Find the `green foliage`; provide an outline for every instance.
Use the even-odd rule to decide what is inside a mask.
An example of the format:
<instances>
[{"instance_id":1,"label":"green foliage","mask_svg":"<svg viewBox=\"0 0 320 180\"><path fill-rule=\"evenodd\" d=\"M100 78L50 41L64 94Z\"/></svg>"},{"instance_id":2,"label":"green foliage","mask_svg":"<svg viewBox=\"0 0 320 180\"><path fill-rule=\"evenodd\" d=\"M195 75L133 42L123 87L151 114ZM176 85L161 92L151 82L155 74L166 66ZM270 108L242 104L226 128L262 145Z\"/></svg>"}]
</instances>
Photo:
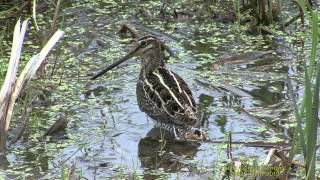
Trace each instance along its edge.
<instances>
[{"instance_id":1,"label":"green foliage","mask_svg":"<svg viewBox=\"0 0 320 180\"><path fill-rule=\"evenodd\" d=\"M68 169L66 167L64 162L62 160L61 167L61 180L68 180L67 173L68 175Z\"/></svg>"},{"instance_id":2,"label":"green foliage","mask_svg":"<svg viewBox=\"0 0 320 180\"><path fill-rule=\"evenodd\" d=\"M273 20L274 18L273 15L274 17L273 13L273 9L274 5L273 4L273 0L270 0L269 2L268 9L269 7L268 12L268 21L270 21L270 24L273 24Z\"/></svg>"},{"instance_id":3,"label":"green foliage","mask_svg":"<svg viewBox=\"0 0 320 180\"><path fill-rule=\"evenodd\" d=\"M308 69L309 77L312 77L313 75L314 70L316 63L317 50L318 38L318 14L317 12L313 12L312 15L312 19L311 23L312 27L312 43L311 52L310 63L310 67Z\"/></svg>"},{"instance_id":4,"label":"green foliage","mask_svg":"<svg viewBox=\"0 0 320 180\"><path fill-rule=\"evenodd\" d=\"M317 64L317 71L316 75L313 75L314 70L316 63L315 58L316 60L316 53L318 41L318 17L317 12L312 12L312 42L311 55L310 59L309 66L305 73L305 91L306 97L305 95L306 107L306 125L305 129L306 149L306 161L307 179L315 179L315 167L316 169L315 163L317 136L317 132L319 101L319 97L320 73L319 68L320 70L319 64ZM316 79L316 84L312 88L312 79Z\"/></svg>"},{"instance_id":5,"label":"green foliage","mask_svg":"<svg viewBox=\"0 0 320 180\"><path fill-rule=\"evenodd\" d=\"M307 179L315 179L315 167L316 169L315 163L317 136L318 118L319 100L320 70L320 66L318 62L317 67L317 72L314 76L314 69L316 65L316 54L318 42L318 16L317 12L312 12L312 22L311 20L312 28L312 43L310 60L308 69L306 69L305 76L305 92L306 112L305 116L306 116L305 138L306 140L306 158L305 156L307 175ZM313 79L317 80L315 84L312 88Z\"/></svg>"},{"instance_id":6,"label":"green foliage","mask_svg":"<svg viewBox=\"0 0 320 180\"><path fill-rule=\"evenodd\" d=\"M39 30L38 23L37 25L36 12L36 0L33 0L32 5L33 3L33 7L32 10L33 10L32 14L33 20L35 24L37 30Z\"/></svg>"},{"instance_id":7,"label":"green foliage","mask_svg":"<svg viewBox=\"0 0 320 180\"><path fill-rule=\"evenodd\" d=\"M320 73L320 65L316 63L316 57L318 41L318 14L316 11L311 13L309 16L308 8L306 4L307 2L303 0L297 1L309 19L312 29L312 43L309 64L305 69L305 73L304 77L305 81L305 86L303 98L300 109L300 113L296 110L295 114L297 121L296 129L293 141L296 147L298 133L300 145L303 150L305 160L306 168L306 179L315 179L315 171L316 167L315 163L316 157L316 149L317 137L318 121L319 99ZM305 128L303 133L302 129L302 121L301 117L305 117ZM316 74L314 72L316 67ZM291 154L291 159L293 156ZM313 83L315 80L315 84Z\"/></svg>"},{"instance_id":8,"label":"green foliage","mask_svg":"<svg viewBox=\"0 0 320 180\"><path fill-rule=\"evenodd\" d=\"M238 29L237 27L238 30L240 25L241 20L241 16L240 5L240 0L233 0L232 3L233 1L233 6L237 19L237 25Z\"/></svg>"}]
</instances>

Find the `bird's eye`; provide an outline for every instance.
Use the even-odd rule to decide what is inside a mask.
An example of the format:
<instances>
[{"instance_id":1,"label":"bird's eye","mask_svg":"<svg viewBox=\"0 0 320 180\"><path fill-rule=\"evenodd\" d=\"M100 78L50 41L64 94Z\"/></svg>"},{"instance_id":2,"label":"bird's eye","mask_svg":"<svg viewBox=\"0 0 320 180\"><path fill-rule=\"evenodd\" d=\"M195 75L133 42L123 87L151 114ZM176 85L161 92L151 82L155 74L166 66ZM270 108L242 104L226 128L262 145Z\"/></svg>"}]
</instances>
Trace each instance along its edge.
<instances>
[{"instance_id":1,"label":"bird's eye","mask_svg":"<svg viewBox=\"0 0 320 180\"><path fill-rule=\"evenodd\" d=\"M146 41L142 41L141 40L140 45L144 47L145 45L146 47L147 43Z\"/></svg>"}]
</instances>

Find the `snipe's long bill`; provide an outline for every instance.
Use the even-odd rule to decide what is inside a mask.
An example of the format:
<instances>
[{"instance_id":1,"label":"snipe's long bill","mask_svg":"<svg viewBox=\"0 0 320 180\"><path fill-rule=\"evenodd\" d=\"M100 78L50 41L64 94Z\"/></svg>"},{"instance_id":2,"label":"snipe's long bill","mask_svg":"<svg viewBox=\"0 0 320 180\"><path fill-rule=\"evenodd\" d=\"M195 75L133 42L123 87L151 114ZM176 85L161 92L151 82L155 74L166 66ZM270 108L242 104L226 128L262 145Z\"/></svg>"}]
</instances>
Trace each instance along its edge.
<instances>
[{"instance_id":1,"label":"snipe's long bill","mask_svg":"<svg viewBox=\"0 0 320 180\"><path fill-rule=\"evenodd\" d=\"M93 80L99 77L105 73L119 65L124 62L128 60L132 57L133 57L133 56L135 52L133 51L130 52L122 58L119 60L108 66L103 70L101 71L90 79Z\"/></svg>"},{"instance_id":2,"label":"snipe's long bill","mask_svg":"<svg viewBox=\"0 0 320 180\"><path fill-rule=\"evenodd\" d=\"M153 36L145 36L137 39L133 49L129 53L100 72L90 79L95 79L122 63L135 56L139 56L141 60L141 69L138 81L136 87L136 94L138 103L140 110L148 114L156 122L156 126L159 126L173 133L177 139L190 139L203 140L207 139L206 133L199 128L200 124L196 104L192 95L192 93L185 81L179 76L165 67L164 58L164 53L161 48L164 43Z\"/></svg>"}]
</instances>

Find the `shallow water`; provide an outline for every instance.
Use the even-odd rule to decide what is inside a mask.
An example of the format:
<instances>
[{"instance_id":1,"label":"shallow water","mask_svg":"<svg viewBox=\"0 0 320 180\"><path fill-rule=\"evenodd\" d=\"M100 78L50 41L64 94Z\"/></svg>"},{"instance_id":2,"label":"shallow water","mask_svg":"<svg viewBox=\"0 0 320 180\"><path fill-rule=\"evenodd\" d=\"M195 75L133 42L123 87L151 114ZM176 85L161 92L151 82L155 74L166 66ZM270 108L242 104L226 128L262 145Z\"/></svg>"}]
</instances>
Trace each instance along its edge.
<instances>
[{"instance_id":1,"label":"shallow water","mask_svg":"<svg viewBox=\"0 0 320 180\"><path fill-rule=\"evenodd\" d=\"M30 136L27 142L19 142L10 146L7 158L10 164L3 174L6 177L30 177L46 179L59 176L62 160L68 167L72 162L76 164L77 173L89 179L108 177L133 177L137 174L150 179L158 177L190 179L197 179L213 176L219 176L218 171L224 166L227 159L226 143L199 143L193 142L167 143L162 150L164 154L160 157L161 143L147 137L155 131L153 121L140 111L136 101L135 86L140 68L139 61L132 60L95 81L89 81L90 77L112 61L124 55L130 45L130 38L120 37L117 32L122 22L129 22L136 27L145 27L160 34L177 56L169 59L168 67L183 77L190 87L203 115L203 127L212 139L218 141L226 141L228 132L232 131L232 140L242 142L287 142L289 136L284 124L293 119L289 102L286 76L299 74L299 66L294 61L295 56L291 50L286 49L286 43L267 36L253 36L238 32L233 24L222 24L211 20L202 21L195 19L180 19L166 23L161 20L143 21L134 17L136 10L132 3L113 3L84 1L63 9L64 21L62 27L66 33L63 42L60 46L64 50L57 50L58 56L61 66L57 74L52 80L58 85L62 73L61 85L50 94L49 99L57 102L48 107L37 107L33 110ZM232 65L215 70L211 68L214 63L223 57L239 54L250 51L265 51L274 50L274 54L268 58ZM256 161L262 163L269 149L234 145L232 151L233 158L249 162ZM70 122L64 138L47 138L44 142L38 139L52 123L57 120L57 114L64 112ZM150 1L146 3L153 14L161 4ZM299 99L302 91L298 81L292 81ZM99 45L100 38L103 42L104 46Z\"/></svg>"}]
</instances>

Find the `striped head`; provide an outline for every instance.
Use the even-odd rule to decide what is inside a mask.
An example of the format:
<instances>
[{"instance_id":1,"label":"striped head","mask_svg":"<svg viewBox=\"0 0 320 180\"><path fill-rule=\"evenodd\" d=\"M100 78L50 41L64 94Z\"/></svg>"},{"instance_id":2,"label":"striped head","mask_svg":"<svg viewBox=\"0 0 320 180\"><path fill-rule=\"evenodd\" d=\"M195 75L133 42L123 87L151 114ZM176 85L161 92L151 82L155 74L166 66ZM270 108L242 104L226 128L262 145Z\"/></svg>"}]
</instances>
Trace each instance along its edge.
<instances>
[{"instance_id":1,"label":"striped head","mask_svg":"<svg viewBox=\"0 0 320 180\"><path fill-rule=\"evenodd\" d=\"M130 59L130 58L139 56L141 57L141 61L142 69L144 72L149 73L156 69L161 68L159 67L164 67L164 54L162 50L163 46L164 48L164 43L160 40L153 36L149 35L137 39L133 47L128 54L127 54L119 60L110 65L93 77L91 79L93 80L122 63Z\"/></svg>"},{"instance_id":2,"label":"striped head","mask_svg":"<svg viewBox=\"0 0 320 180\"><path fill-rule=\"evenodd\" d=\"M134 52L134 56L140 56L141 58L141 65L143 70L148 73L152 72L152 71L161 67L164 67L164 57L161 47L162 49L163 42L159 40L156 37L148 35L150 36L145 36L138 39L137 40L135 44Z\"/></svg>"}]
</instances>

